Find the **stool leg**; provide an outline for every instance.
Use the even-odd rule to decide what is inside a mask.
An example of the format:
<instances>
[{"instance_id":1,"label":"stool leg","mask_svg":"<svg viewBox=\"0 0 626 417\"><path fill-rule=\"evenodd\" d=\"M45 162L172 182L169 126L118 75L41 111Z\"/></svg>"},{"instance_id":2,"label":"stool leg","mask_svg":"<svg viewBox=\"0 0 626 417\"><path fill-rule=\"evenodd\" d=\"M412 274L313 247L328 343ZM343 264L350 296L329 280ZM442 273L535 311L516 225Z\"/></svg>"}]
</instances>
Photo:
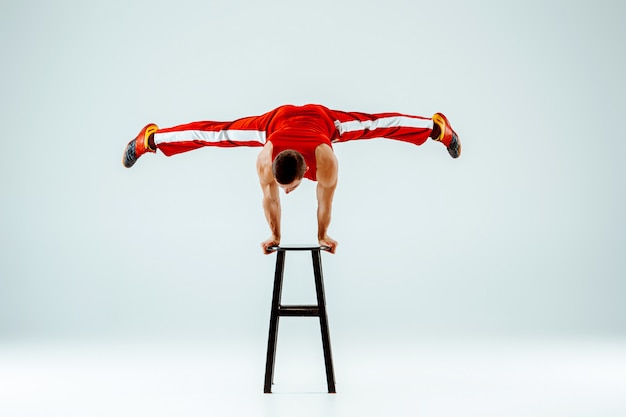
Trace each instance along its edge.
<instances>
[{"instance_id":1,"label":"stool leg","mask_svg":"<svg viewBox=\"0 0 626 417\"><path fill-rule=\"evenodd\" d=\"M271 310L268 343L266 362L266 368L264 386L264 393L271 393L275 361L279 318L279 309L282 290L283 274L285 259L285 251L278 251L277 254L272 303Z\"/></svg>"},{"instance_id":2,"label":"stool leg","mask_svg":"<svg viewBox=\"0 0 626 417\"><path fill-rule=\"evenodd\" d=\"M321 255L319 250L314 250L312 253L313 265L315 280L320 323L321 333L325 362L328 391L330 393L336 393L333 363L330 343L330 339L326 309L326 305L324 291L323 278L321 264Z\"/></svg>"}]
</instances>

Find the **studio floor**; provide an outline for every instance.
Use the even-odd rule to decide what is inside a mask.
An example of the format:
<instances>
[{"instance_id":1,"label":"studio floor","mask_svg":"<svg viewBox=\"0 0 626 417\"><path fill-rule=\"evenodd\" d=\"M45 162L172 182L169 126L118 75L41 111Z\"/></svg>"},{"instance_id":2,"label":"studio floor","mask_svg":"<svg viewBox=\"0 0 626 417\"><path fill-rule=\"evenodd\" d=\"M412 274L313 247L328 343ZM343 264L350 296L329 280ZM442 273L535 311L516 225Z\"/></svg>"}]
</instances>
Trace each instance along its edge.
<instances>
[{"instance_id":1,"label":"studio floor","mask_svg":"<svg viewBox=\"0 0 626 417\"><path fill-rule=\"evenodd\" d=\"M389 416L572 417L585 416L620 417L626 415L626 342L603 340L553 341L539 340L462 342L448 341L391 345L353 344L336 344L333 349L338 394L327 395L321 349L308 343L279 341L273 394L263 394L265 347L245 344L185 343L30 343L4 342L0 344L0 416L82 417L195 416L299 416Z\"/></svg>"}]
</instances>

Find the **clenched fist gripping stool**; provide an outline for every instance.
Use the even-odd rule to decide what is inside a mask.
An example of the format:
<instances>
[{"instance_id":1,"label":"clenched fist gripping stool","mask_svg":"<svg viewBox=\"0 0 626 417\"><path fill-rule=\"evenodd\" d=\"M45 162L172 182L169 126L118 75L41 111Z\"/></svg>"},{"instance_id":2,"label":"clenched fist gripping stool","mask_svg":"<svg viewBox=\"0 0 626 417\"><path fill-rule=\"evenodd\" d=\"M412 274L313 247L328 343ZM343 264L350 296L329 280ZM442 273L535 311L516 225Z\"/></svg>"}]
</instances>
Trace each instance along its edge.
<instances>
[{"instance_id":1,"label":"clenched fist gripping stool","mask_svg":"<svg viewBox=\"0 0 626 417\"><path fill-rule=\"evenodd\" d=\"M398 113L381 113L373 114L332 110L316 103L302 106L284 105L259 116L245 117L231 122L200 121L159 130L156 124L149 124L142 129L136 138L129 142L123 154L123 165L128 168L132 167L141 156L147 153L155 153L157 149L169 156L207 146L229 147L242 146L262 148L257 158L257 171L263 192L263 208L271 233L270 237L261 244L264 253L270 253L269 248L279 246L281 237L279 188L287 194L295 190L304 178L317 182L318 218L318 243L334 253L338 243L328 236L327 231L331 218L332 202L337 182L337 161L332 148L335 143L364 139L385 138L421 145L430 138L443 144L454 159L461 155L461 144L457 135L444 115L438 112L430 118Z\"/></svg>"}]
</instances>

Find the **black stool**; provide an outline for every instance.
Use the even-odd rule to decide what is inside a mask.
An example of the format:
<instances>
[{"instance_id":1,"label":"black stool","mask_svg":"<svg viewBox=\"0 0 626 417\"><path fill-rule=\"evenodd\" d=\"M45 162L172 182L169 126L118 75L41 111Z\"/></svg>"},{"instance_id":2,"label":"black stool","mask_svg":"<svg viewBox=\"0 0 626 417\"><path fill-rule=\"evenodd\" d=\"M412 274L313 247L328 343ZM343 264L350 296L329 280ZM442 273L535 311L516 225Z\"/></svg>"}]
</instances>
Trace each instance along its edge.
<instances>
[{"instance_id":1,"label":"black stool","mask_svg":"<svg viewBox=\"0 0 626 417\"><path fill-rule=\"evenodd\" d=\"M329 249L323 246L303 245L290 245L269 248L277 252L276 264L270 322L264 388L264 393L271 393L272 388L279 320L280 316L301 317L319 317L324 355L328 390L329 393L336 393L333 365L324 291L320 251ZM285 257L287 251L311 251L317 298L317 305L280 305L281 298Z\"/></svg>"}]
</instances>

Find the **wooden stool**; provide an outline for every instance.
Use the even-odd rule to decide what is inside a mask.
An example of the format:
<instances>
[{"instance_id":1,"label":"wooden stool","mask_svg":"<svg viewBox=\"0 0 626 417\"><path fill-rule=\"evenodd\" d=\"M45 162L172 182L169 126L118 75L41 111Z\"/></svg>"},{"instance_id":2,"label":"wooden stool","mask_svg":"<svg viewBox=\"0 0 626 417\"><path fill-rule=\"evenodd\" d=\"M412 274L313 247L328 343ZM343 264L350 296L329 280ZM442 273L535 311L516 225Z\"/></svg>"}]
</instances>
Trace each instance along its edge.
<instances>
[{"instance_id":1,"label":"wooden stool","mask_svg":"<svg viewBox=\"0 0 626 417\"><path fill-rule=\"evenodd\" d=\"M264 393L271 393L275 361L279 318L283 316L296 317L319 317L324 355L328 390L329 393L336 393L333 365L324 291L320 251L329 249L325 246L303 245L283 245L269 248L277 252L276 264L269 331L264 388ZM311 251L317 298L317 305L281 305L281 297L286 251Z\"/></svg>"}]
</instances>

